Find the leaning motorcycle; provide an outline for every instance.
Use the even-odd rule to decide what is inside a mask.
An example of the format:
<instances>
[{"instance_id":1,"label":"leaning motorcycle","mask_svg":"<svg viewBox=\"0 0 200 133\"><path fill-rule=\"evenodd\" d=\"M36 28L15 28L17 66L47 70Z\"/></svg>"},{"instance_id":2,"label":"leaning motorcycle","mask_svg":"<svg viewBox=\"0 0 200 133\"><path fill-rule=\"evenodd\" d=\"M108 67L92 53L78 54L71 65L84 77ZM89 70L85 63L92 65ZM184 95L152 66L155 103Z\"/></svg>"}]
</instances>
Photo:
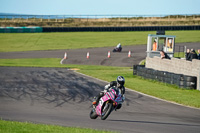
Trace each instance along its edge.
<instances>
[{"instance_id":1,"label":"leaning motorcycle","mask_svg":"<svg viewBox=\"0 0 200 133\"><path fill-rule=\"evenodd\" d=\"M116 110L119 103L123 103L121 102L123 101L121 93L115 88L111 88L110 91L105 93L103 97L101 97L98 103L96 104L98 105L93 105L93 107L90 113L90 118L92 119L96 119L97 117L101 117L101 120L105 120L110 114L113 110ZM94 100L96 100L95 97Z\"/></svg>"},{"instance_id":2,"label":"leaning motorcycle","mask_svg":"<svg viewBox=\"0 0 200 133\"><path fill-rule=\"evenodd\" d=\"M122 50L122 48L118 48L116 46L113 50L113 52L121 52Z\"/></svg>"}]
</instances>

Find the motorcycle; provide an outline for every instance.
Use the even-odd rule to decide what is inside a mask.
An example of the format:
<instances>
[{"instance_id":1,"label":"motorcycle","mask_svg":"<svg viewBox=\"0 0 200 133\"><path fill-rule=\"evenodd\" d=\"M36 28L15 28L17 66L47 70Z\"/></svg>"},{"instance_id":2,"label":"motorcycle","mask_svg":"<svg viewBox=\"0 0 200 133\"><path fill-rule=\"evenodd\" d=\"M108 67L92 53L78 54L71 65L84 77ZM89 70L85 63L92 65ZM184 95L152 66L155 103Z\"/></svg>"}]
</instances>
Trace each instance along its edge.
<instances>
[{"instance_id":1,"label":"motorcycle","mask_svg":"<svg viewBox=\"0 0 200 133\"><path fill-rule=\"evenodd\" d=\"M116 110L118 105L123 102L122 96L120 92L115 88L111 88L109 92L104 93L104 96L100 98L99 103L98 101L97 105L93 105L93 107L90 113L90 118L92 119L96 119L97 117L101 117L101 120L105 120L110 114L113 110ZM96 100L95 97L94 100Z\"/></svg>"},{"instance_id":2,"label":"motorcycle","mask_svg":"<svg viewBox=\"0 0 200 133\"><path fill-rule=\"evenodd\" d=\"M113 50L113 52L121 52L122 50L121 46L120 48L115 47Z\"/></svg>"}]
</instances>

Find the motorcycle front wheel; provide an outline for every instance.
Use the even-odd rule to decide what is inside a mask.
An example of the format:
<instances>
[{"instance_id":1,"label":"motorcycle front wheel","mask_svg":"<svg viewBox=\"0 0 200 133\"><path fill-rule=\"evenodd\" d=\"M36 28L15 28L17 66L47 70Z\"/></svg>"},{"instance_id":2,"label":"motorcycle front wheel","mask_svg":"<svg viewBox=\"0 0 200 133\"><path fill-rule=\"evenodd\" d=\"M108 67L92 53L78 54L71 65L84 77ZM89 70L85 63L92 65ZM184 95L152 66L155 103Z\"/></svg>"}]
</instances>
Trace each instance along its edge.
<instances>
[{"instance_id":1,"label":"motorcycle front wheel","mask_svg":"<svg viewBox=\"0 0 200 133\"><path fill-rule=\"evenodd\" d=\"M102 113L101 120L105 120L110 114L111 113L113 104L111 103L108 103L104 104L104 105L102 109Z\"/></svg>"},{"instance_id":2,"label":"motorcycle front wheel","mask_svg":"<svg viewBox=\"0 0 200 133\"><path fill-rule=\"evenodd\" d=\"M92 109L90 113L90 118L92 119L96 119L98 116L95 110L96 109Z\"/></svg>"}]
</instances>

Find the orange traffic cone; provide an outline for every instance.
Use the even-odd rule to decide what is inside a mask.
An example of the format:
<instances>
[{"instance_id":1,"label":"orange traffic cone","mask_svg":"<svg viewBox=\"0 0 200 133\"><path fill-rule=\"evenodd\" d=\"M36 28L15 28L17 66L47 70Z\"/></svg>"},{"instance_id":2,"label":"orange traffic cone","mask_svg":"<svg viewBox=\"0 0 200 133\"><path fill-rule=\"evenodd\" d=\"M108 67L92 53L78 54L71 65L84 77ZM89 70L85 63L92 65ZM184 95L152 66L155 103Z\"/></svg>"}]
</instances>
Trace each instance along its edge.
<instances>
[{"instance_id":1,"label":"orange traffic cone","mask_svg":"<svg viewBox=\"0 0 200 133\"><path fill-rule=\"evenodd\" d=\"M87 52L87 59L89 59L89 52Z\"/></svg>"},{"instance_id":2,"label":"orange traffic cone","mask_svg":"<svg viewBox=\"0 0 200 133\"><path fill-rule=\"evenodd\" d=\"M65 51L64 58L65 59L67 59L67 53Z\"/></svg>"},{"instance_id":3,"label":"orange traffic cone","mask_svg":"<svg viewBox=\"0 0 200 133\"><path fill-rule=\"evenodd\" d=\"M108 58L110 58L111 57L110 52L109 50L108 52Z\"/></svg>"},{"instance_id":4,"label":"orange traffic cone","mask_svg":"<svg viewBox=\"0 0 200 133\"><path fill-rule=\"evenodd\" d=\"M128 56L129 57L131 57L131 51L129 49Z\"/></svg>"},{"instance_id":5,"label":"orange traffic cone","mask_svg":"<svg viewBox=\"0 0 200 133\"><path fill-rule=\"evenodd\" d=\"M66 58L67 60L67 53L65 51L64 57L60 62L60 64L63 64L63 62Z\"/></svg>"}]
</instances>

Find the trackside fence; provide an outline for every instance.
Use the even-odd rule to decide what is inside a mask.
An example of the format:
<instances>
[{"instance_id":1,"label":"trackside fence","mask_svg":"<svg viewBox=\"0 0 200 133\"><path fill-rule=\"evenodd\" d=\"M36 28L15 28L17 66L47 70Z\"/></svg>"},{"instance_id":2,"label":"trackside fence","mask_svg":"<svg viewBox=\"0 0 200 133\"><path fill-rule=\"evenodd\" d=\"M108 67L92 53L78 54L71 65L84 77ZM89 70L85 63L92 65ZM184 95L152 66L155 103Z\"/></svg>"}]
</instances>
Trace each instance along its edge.
<instances>
[{"instance_id":1,"label":"trackside fence","mask_svg":"<svg viewBox=\"0 0 200 133\"><path fill-rule=\"evenodd\" d=\"M172 30L200 30L200 26L195 25L193 26L153 26L135 27L0 27L0 33L25 33L42 32L85 32L89 31L96 32L105 32L114 31L118 32L123 31L152 31L165 30L163 31Z\"/></svg>"},{"instance_id":2,"label":"trackside fence","mask_svg":"<svg viewBox=\"0 0 200 133\"><path fill-rule=\"evenodd\" d=\"M140 26L136 27L43 27L43 32L77 32L92 31L96 32L95 31L99 32L104 31L109 31L107 32L112 31L151 31L166 30L164 31L171 30L200 30L200 25L195 25L191 26L144 26L138 27Z\"/></svg>"}]
</instances>

